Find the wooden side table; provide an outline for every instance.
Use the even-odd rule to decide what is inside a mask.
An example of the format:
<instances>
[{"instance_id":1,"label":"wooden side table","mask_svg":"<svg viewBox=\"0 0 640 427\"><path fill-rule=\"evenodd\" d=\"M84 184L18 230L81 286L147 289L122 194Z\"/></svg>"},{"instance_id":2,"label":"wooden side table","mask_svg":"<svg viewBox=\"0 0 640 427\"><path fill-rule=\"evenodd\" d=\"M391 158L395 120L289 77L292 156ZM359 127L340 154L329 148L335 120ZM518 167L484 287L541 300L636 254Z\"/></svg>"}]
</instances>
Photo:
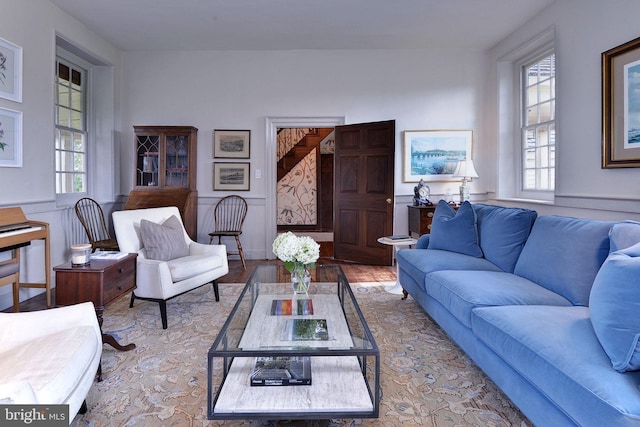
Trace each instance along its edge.
<instances>
[{"instance_id":1,"label":"wooden side table","mask_svg":"<svg viewBox=\"0 0 640 427\"><path fill-rule=\"evenodd\" d=\"M56 275L56 305L71 305L84 302L93 302L100 327L102 329L104 308L122 295L136 288L136 262L137 254L129 254L119 259L110 259L100 260L92 259L90 263L84 266L72 266L70 262L53 268ZM102 336L103 342L121 351L128 351L135 348L135 344L120 345L112 335L103 333ZM101 366L98 372L98 380L101 381Z\"/></svg>"}]
</instances>

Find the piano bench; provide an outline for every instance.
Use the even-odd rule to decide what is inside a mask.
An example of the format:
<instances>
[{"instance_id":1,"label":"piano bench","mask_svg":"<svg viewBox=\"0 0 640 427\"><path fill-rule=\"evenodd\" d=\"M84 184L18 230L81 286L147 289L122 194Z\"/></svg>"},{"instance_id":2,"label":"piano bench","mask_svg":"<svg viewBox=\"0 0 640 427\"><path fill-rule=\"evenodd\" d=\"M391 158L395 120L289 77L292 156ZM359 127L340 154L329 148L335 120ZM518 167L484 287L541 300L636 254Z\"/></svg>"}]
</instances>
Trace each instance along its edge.
<instances>
[{"instance_id":1,"label":"piano bench","mask_svg":"<svg viewBox=\"0 0 640 427\"><path fill-rule=\"evenodd\" d=\"M9 262L0 264L0 286L4 286L9 284L13 284L13 308L14 312L19 312L19 275L20 267L19 258L14 258Z\"/></svg>"}]
</instances>

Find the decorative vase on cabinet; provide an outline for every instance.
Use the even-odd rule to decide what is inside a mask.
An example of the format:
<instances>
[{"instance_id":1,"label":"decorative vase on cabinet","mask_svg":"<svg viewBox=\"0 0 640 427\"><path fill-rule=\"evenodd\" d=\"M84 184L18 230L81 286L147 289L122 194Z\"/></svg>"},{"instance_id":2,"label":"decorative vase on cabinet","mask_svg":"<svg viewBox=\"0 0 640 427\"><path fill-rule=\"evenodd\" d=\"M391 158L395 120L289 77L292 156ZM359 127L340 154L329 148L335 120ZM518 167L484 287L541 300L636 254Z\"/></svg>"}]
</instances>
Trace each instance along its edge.
<instances>
[{"instance_id":1,"label":"decorative vase on cabinet","mask_svg":"<svg viewBox=\"0 0 640 427\"><path fill-rule=\"evenodd\" d=\"M197 128L190 126L134 126L135 138L135 169L134 188L131 192L123 209L136 209L152 207L177 206L181 213L185 228L192 239L197 240L197 204L196 171Z\"/></svg>"}]
</instances>

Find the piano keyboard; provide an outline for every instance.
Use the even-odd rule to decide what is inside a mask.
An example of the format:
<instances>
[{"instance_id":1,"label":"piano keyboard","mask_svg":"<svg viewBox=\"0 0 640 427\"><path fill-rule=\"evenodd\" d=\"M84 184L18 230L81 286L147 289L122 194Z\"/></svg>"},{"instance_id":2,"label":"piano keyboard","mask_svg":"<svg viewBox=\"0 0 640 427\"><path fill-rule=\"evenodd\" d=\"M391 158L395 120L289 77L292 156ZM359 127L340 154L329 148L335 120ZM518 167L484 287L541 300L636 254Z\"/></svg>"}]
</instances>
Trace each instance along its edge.
<instances>
[{"instance_id":1,"label":"piano keyboard","mask_svg":"<svg viewBox=\"0 0 640 427\"><path fill-rule=\"evenodd\" d=\"M37 231L44 229L44 227L40 226L37 226L33 227L23 228L21 229L4 232L0 232L0 238L8 237L21 234Z\"/></svg>"}]
</instances>

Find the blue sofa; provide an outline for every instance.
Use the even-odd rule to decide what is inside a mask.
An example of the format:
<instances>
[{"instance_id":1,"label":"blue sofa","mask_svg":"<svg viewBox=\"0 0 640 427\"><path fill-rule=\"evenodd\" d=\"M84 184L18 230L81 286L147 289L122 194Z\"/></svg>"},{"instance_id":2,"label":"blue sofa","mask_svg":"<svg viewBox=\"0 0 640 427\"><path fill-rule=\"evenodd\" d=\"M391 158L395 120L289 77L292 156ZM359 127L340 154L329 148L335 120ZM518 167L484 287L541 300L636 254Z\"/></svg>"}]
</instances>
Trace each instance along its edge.
<instances>
[{"instance_id":1,"label":"blue sofa","mask_svg":"<svg viewBox=\"0 0 640 427\"><path fill-rule=\"evenodd\" d=\"M464 202L456 212L442 200L436 208L430 234L421 236L415 249L402 249L398 253L399 280L402 286L534 424L542 426L640 426L640 365L640 351L637 346L640 333L640 295L640 244L640 224L632 222L617 222L539 215L533 210Z\"/></svg>"}]
</instances>

